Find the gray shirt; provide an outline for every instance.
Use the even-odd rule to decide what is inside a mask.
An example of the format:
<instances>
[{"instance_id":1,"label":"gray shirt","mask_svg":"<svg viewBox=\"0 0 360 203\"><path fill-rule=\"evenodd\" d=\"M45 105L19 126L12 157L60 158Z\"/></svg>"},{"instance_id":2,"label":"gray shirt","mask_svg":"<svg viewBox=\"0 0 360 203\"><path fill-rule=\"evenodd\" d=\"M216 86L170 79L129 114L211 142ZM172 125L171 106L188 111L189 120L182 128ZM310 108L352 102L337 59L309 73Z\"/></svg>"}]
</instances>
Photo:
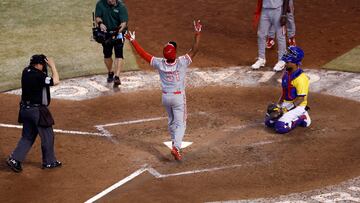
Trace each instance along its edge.
<instances>
[{"instance_id":1,"label":"gray shirt","mask_svg":"<svg viewBox=\"0 0 360 203\"><path fill-rule=\"evenodd\" d=\"M262 7L264 8L275 9L281 7L283 4L283 0L263 0Z\"/></svg>"},{"instance_id":2,"label":"gray shirt","mask_svg":"<svg viewBox=\"0 0 360 203\"><path fill-rule=\"evenodd\" d=\"M186 71L188 67L191 63L192 61L189 55L187 53L186 55L178 57L175 61L174 63L170 64L165 61L167 60L163 58L153 57L151 60L150 65L159 71L160 78L162 90L162 91L167 93L171 93L185 90L185 81Z\"/></svg>"}]
</instances>

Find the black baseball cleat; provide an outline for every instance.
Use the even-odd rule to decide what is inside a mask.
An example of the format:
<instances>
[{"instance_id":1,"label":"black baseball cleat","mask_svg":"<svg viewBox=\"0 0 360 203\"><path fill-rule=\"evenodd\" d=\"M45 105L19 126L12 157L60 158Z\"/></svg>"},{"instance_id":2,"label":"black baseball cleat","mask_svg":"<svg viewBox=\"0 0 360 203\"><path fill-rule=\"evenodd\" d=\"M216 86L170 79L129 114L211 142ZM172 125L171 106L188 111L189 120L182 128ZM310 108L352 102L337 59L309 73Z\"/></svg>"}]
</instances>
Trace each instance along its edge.
<instances>
[{"instance_id":1,"label":"black baseball cleat","mask_svg":"<svg viewBox=\"0 0 360 203\"><path fill-rule=\"evenodd\" d=\"M108 75L107 82L110 83L114 81L114 72L108 72Z\"/></svg>"},{"instance_id":2,"label":"black baseball cleat","mask_svg":"<svg viewBox=\"0 0 360 203\"><path fill-rule=\"evenodd\" d=\"M7 164L13 171L18 173L22 171L22 169L21 162L9 157L6 162Z\"/></svg>"},{"instance_id":3,"label":"black baseball cleat","mask_svg":"<svg viewBox=\"0 0 360 203\"><path fill-rule=\"evenodd\" d=\"M112 86L117 87L122 84L121 83L121 82L119 77L117 76L115 76L114 79L114 85Z\"/></svg>"},{"instance_id":4,"label":"black baseball cleat","mask_svg":"<svg viewBox=\"0 0 360 203\"><path fill-rule=\"evenodd\" d=\"M50 169L58 167L61 167L62 165L63 164L59 161L56 161L50 164L44 164L42 165L42 169Z\"/></svg>"}]
</instances>

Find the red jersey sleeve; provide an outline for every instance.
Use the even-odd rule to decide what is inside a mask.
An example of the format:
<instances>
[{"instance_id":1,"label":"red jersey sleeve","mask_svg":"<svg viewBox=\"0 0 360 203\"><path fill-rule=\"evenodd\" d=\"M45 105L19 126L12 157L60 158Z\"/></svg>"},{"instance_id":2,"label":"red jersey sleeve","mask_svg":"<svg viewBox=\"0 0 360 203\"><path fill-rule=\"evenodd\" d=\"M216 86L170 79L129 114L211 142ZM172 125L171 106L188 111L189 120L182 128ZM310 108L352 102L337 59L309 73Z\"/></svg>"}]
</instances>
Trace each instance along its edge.
<instances>
[{"instance_id":1,"label":"red jersey sleeve","mask_svg":"<svg viewBox=\"0 0 360 203\"><path fill-rule=\"evenodd\" d=\"M134 40L130 42L132 43L132 44L138 54L145 60L149 63L150 63L152 58L153 58L153 56L145 51L139 44L136 40Z\"/></svg>"}]
</instances>

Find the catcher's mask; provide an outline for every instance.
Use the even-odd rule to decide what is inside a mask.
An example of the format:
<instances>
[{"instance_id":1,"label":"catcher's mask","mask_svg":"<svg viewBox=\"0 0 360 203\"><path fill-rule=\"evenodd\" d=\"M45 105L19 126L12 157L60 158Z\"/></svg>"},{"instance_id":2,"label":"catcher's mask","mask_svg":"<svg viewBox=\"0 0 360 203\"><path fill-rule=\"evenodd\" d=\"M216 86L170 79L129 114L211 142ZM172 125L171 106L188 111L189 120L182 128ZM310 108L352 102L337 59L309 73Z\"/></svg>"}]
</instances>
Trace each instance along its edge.
<instances>
[{"instance_id":1,"label":"catcher's mask","mask_svg":"<svg viewBox=\"0 0 360 203\"><path fill-rule=\"evenodd\" d=\"M36 54L38 55L33 55L30 60L30 65L35 66L33 65L39 64L43 65L43 69L42 71L46 73L47 73L47 65L46 60L45 62L46 56L43 54Z\"/></svg>"},{"instance_id":2,"label":"catcher's mask","mask_svg":"<svg viewBox=\"0 0 360 203\"><path fill-rule=\"evenodd\" d=\"M166 59L170 61L174 61L176 58L176 50L177 46L176 42L171 41L169 42L165 45L165 46L163 50L163 54L165 58Z\"/></svg>"},{"instance_id":3,"label":"catcher's mask","mask_svg":"<svg viewBox=\"0 0 360 203\"><path fill-rule=\"evenodd\" d=\"M269 116L271 120L279 119L283 114L282 108L279 105L272 103L268 105L267 110L267 116Z\"/></svg>"}]
</instances>

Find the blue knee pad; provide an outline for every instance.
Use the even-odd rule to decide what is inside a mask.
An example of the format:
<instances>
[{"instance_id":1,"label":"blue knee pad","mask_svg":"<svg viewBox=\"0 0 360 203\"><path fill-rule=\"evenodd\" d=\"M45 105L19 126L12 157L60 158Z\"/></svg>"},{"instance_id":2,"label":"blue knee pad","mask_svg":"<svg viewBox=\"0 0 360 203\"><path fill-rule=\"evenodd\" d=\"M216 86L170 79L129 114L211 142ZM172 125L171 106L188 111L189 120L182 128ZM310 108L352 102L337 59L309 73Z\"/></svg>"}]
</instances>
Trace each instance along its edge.
<instances>
[{"instance_id":1,"label":"blue knee pad","mask_svg":"<svg viewBox=\"0 0 360 203\"><path fill-rule=\"evenodd\" d=\"M284 134L289 132L292 129L284 122L280 121L276 121L275 124L275 131L280 134Z\"/></svg>"}]
</instances>

